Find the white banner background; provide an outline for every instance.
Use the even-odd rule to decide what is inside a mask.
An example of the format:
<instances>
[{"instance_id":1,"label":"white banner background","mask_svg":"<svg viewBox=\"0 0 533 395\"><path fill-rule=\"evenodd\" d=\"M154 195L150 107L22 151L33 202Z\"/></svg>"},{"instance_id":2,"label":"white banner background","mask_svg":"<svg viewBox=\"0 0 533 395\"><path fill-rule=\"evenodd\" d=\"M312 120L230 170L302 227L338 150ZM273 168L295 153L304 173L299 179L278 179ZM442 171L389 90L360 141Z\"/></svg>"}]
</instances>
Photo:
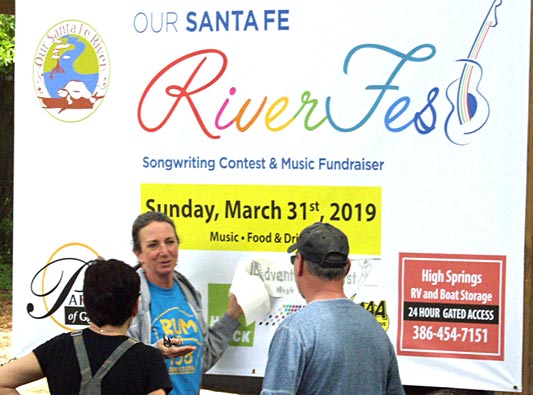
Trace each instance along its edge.
<instances>
[{"instance_id":1,"label":"white banner background","mask_svg":"<svg viewBox=\"0 0 533 395\"><path fill-rule=\"evenodd\" d=\"M467 57L485 19L499 2L477 0L330 2L242 1L96 1L89 2L24 0L16 3L15 213L14 218L14 354L21 355L57 333L71 328L57 316L35 319L48 313L71 274L67 269L40 271L47 263L65 257L86 261L98 254L136 263L131 250L130 225L137 214L147 210L141 198L141 184L255 185L382 187L380 253L363 287L346 285L348 294L359 293L355 301L386 300L390 339L396 344L399 319L398 263L400 252L501 255L506 257L504 355L502 361L435 357L398 356L404 384L516 391L521 389L523 286L530 19L530 3L524 0L504 1L497 8L497 26L489 26L476 59L484 73L472 75L472 93L484 95L477 104L491 108L485 123L476 133L456 135L445 121L454 108L446 97L446 88L461 75ZM104 43L99 73L107 76L93 109L46 109L37 63L43 43L51 46L54 26L65 26L65 20L72 26L85 26ZM227 55L227 68L216 82L190 97L214 139L203 132L186 98L182 98L162 129L149 133L141 127L137 114L140 100L150 81L170 63L193 52L213 48ZM186 241L194 236L175 219L183 241L179 267L202 292L207 315L208 283L230 284L237 262L261 257L288 264L287 243L260 252L248 249L189 248ZM255 327L253 347L232 346L211 373L262 376L270 338L275 328ZM199 61L198 57L162 75L142 107L142 120L151 127L160 123L177 99L164 94L168 85L184 85ZM297 160L367 160L384 162L382 170L371 171L269 168L270 159L290 158ZM305 91L318 102L307 123L312 126L327 115L326 98L331 97L329 119L314 130L305 127L310 104L289 125L278 131L267 130L265 114L275 101L285 96L288 109L271 125L281 125L299 110ZM214 159L218 166L213 170L194 168L169 170L143 167L143 159L191 158ZM258 30L243 16L231 19L228 29L198 28L205 12L215 24L216 14L240 10L256 18ZM220 56L210 55L189 88L189 92L208 83L220 69ZM264 169L222 169L218 162L220 158L266 160ZM231 122L248 98L251 102L242 115L241 126L247 124L266 96L266 105L247 130L214 127ZM283 305L304 303L297 295L273 300L272 313ZM411 121L417 114L433 129L423 135ZM64 302L76 306L80 280ZM141 32L143 17L154 17L154 28ZM345 58L356 46L368 46L354 53L343 73ZM400 64L400 57L412 50L417 59ZM289 224L297 231L318 218ZM264 10L276 21L264 27ZM45 298L36 295L57 285L57 289ZM196 28L185 16L195 11ZM403 131L388 131L389 127L408 125ZM388 123L406 102L406 111ZM216 117L227 98L228 103L217 122ZM162 17L172 22L177 21L158 28ZM358 125L349 133L336 130ZM364 254L354 250L354 260Z\"/></svg>"}]
</instances>

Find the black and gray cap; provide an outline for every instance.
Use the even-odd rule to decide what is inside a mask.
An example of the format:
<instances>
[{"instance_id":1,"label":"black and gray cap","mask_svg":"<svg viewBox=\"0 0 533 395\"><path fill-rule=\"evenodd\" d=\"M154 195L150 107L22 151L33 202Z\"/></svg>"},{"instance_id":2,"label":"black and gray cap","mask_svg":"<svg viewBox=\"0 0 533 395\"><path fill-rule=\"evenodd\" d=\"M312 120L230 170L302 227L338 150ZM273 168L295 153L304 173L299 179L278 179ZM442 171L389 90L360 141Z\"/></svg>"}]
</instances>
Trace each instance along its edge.
<instances>
[{"instance_id":1,"label":"black and gray cap","mask_svg":"<svg viewBox=\"0 0 533 395\"><path fill-rule=\"evenodd\" d=\"M323 267L343 267L347 264L349 252L349 244L346 235L339 229L328 223L317 222L303 229L296 243L290 246L286 251L290 253L298 249L298 253L308 260L319 264Z\"/></svg>"}]
</instances>

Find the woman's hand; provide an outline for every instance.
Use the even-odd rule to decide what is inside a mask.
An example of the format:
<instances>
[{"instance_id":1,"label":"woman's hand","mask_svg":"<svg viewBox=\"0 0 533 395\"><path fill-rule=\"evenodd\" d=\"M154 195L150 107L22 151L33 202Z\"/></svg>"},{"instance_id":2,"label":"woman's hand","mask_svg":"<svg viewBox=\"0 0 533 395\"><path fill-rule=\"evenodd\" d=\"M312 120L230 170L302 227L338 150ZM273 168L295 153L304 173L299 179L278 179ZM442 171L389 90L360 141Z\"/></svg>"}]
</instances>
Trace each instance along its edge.
<instances>
[{"instance_id":1,"label":"woman's hand","mask_svg":"<svg viewBox=\"0 0 533 395\"><path fill-rule=\"evenodd\" d=\"M174 358L186 355L196 350L197 346L183 346L180 338L170 338L171 346L165 345L164 339L157 340L157 347L161 352L165 358Z\"/></svg>"},{"instance_id":2,"label":"woman's hand","mask_svg":"<svg viewBox=\"0 0 533 395\"><path fill-rule=\"evenodd\" d=\"M235 320L238 320L239 318L243 313L242 307L238 304L236 297L233 293L230 293L229 296L228 306L227 307L226 314Z\"/></svg>"}]
</instances>

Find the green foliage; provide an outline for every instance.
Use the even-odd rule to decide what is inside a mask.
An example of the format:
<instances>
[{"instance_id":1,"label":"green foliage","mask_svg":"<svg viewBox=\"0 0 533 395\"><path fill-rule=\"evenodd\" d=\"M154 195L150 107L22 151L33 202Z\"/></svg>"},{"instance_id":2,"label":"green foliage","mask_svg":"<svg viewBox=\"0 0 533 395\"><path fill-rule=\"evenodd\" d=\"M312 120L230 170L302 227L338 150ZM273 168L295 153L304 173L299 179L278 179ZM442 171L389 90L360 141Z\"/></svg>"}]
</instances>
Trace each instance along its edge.
<instances>
[{"instance_id":1,"label":"green foliage","mask_svg":"<svg viewBox=\"0 0 533 395\"><path fill-rule=\"evenodd\" d=\"M15 39L15 17L12 15L0 14L0 73L9 74L13 74L14 68L15 46L14 37Z\"/></svg>"}]
</instances>

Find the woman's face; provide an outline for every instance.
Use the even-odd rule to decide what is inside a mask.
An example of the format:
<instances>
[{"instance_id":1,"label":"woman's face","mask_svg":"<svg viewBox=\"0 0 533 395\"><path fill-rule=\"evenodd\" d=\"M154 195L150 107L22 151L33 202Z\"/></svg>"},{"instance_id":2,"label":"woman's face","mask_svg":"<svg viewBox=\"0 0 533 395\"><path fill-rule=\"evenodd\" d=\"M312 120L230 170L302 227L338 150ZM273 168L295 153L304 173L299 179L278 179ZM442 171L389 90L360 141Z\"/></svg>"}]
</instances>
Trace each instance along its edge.
<instances>
[{"instance_id":1,"label":"woman's face","mask_svg":"<svg viewBox=\"0 0 533 395\"><path fill-rule=\"evenodd\" d=\"M173 227L169 224L165 222L151 222L139 231L139 236L140 252L135 252L139 262L143 267L149 280L156 283L158 278L172 278L173 271L177 264L179 245Z\"/></svg>"}]
</instances>

